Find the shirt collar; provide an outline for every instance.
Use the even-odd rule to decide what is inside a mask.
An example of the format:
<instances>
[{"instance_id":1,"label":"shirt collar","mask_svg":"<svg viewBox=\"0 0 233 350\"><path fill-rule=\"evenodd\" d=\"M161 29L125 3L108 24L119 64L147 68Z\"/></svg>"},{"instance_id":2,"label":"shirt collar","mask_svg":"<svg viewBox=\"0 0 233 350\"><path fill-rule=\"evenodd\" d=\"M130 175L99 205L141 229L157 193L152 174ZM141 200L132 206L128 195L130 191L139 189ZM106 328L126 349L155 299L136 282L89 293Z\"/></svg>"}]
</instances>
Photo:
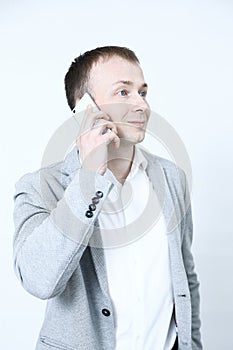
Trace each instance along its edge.
<instances>
[{"instance_id":1,"label":"shirt collar","mask_svg":"<svg viewBox=\"0 0 233 350\"><path fill-rule=\"evenodd\" d=\"M130 172L127 178L127 180L128 180L134 177L137 173L140 170L144 171L146 169L147 165L147 161L140 149L136 146L135 145L134 152L134 156L133 161Z\"/></svg>"},{"instance_id":2,"label":"shirt collar","mask_svg":"<svg viewBox=\"0 0 233 350\"><path fill-rule=\"evenodd\" d=\"M134 155L133 162L131 168L131 169L126 180L129 180L133 178L137 173L140 170L144 171L146 169L148 162L146 158L144 156L141 150L136 146L135 145L134 151ZM112 172L108 169L107 170L104 176L114 183L116 185L121 187L122 186L116 179Z\"/></svg>"},{"instance_id":3,"label":"shirt collar","mask_svg":"<svg viewBox=\"0 0 233 350\"><path fill-rule=\"evenodd\" d=\"M140 148L136 146L135 145L135 150L133 164L134 166L134 163L139 167L144 170L146 169L148 162L146 158L144 156Z\"/></svg>"}]
</instances>

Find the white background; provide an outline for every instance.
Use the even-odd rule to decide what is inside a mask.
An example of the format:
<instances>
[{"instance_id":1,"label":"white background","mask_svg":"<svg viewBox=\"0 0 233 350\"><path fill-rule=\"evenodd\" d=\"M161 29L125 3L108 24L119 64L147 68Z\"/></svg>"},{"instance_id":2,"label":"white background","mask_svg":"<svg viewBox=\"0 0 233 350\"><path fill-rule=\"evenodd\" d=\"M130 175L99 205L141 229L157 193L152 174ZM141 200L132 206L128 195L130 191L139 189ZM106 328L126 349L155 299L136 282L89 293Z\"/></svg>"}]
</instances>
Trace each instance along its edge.
<instances>
[{"instance_id":1,"label":"white background","mask_svg":"<svg viewBox=\"0 0 233 350\"><path fill-rule=\"evenodd\" d=\"M153 110L165 118L178 132L188 151L193 167L193 210L195 231L193 250L201 284L201 311L204 348L208 350L233 349L232 323L233 309L233 265L232 212L233 194L232 185L233 173L232 169L233 69L233 2L229 0L118 1L50 1L0 0L1 53L0 77L1 91L1 197L0 274L1 278L0 297L0 316L1 350L33 350L43 317L45 303L28 294L20 285L13 272L12 251L13 224L12 219L14 184L21 175L40 167L43 151L52 133L71 115L65 101L63 78L73 58L89 49L104 45L117 45L126 46L134 50L140 59L149 87L149 101Z\"/></svg>"}]
</instances>

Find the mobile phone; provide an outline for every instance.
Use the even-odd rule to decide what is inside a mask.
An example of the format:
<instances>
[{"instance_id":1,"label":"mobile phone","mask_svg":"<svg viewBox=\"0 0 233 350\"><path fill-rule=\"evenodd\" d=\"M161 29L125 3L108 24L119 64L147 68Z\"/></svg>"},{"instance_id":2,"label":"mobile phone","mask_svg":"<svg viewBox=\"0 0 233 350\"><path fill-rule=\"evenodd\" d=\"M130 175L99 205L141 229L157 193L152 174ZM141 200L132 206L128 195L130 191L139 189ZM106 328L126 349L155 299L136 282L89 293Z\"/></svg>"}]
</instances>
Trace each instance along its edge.
<instances>
[{"instance_id":1,"label":"mobile phone","mask_svg":"<svg viewBox=\"0 0 233 350\"><path fill-rule=\"evenodd\" d=\"M93 109L93 111L100 111L100 109L96 104L92 98L88 93L85 93L81 99L78 102L75 107L72 111L73 112L73 116L78 124L80 128L83 121L87 107L90 103L92 105ZM111 129L106 127L103 132L102 134L104 134L111 131Z\"/></svg>"}]
</instances>

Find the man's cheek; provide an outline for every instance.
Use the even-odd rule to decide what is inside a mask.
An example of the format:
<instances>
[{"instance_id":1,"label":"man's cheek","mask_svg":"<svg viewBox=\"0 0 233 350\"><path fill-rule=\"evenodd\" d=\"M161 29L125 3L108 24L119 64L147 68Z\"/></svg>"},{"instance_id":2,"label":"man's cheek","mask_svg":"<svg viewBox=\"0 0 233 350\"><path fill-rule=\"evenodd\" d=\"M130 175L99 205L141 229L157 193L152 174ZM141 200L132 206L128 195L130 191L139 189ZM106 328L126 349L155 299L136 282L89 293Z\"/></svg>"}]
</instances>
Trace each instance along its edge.
<instances>
[{"instance_id":1,"label":"man's cheek","mask_svg":"<svg viewBox=\"0 0 233 350\"><path fill-rule=\"evenodd\" d=\"M113 122L115 122L113 121L119 122L124 119L127 114L129 109L127 105L124 103L115 103L113 104L109 104L104 106L104 109L106 112L111 118Z\"/></svg>"}]
</instances>

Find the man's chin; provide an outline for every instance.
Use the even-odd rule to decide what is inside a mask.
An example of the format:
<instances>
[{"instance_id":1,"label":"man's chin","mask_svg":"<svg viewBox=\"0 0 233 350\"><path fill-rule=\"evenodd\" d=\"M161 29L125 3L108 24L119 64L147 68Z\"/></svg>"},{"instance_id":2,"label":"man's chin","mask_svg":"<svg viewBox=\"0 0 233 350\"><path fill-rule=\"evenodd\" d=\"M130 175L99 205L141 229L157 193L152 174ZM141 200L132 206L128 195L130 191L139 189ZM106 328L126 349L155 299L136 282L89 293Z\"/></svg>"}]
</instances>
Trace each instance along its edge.
<instances>
[{"instance_id":1,"label":"man's chin","mask_svg":"<svg viewBox=\"0 0 233 350\"><path fill-rule=\"evenodd\" d=\"M120 139L125 141L126 143L133 144L133 145L139 143L140 143L144 140L145 136L145 132L141 132L139 133L135 133L134 135L130 135L124 136L121 138L120 136Z\"/></svg>"}]
</instances>

